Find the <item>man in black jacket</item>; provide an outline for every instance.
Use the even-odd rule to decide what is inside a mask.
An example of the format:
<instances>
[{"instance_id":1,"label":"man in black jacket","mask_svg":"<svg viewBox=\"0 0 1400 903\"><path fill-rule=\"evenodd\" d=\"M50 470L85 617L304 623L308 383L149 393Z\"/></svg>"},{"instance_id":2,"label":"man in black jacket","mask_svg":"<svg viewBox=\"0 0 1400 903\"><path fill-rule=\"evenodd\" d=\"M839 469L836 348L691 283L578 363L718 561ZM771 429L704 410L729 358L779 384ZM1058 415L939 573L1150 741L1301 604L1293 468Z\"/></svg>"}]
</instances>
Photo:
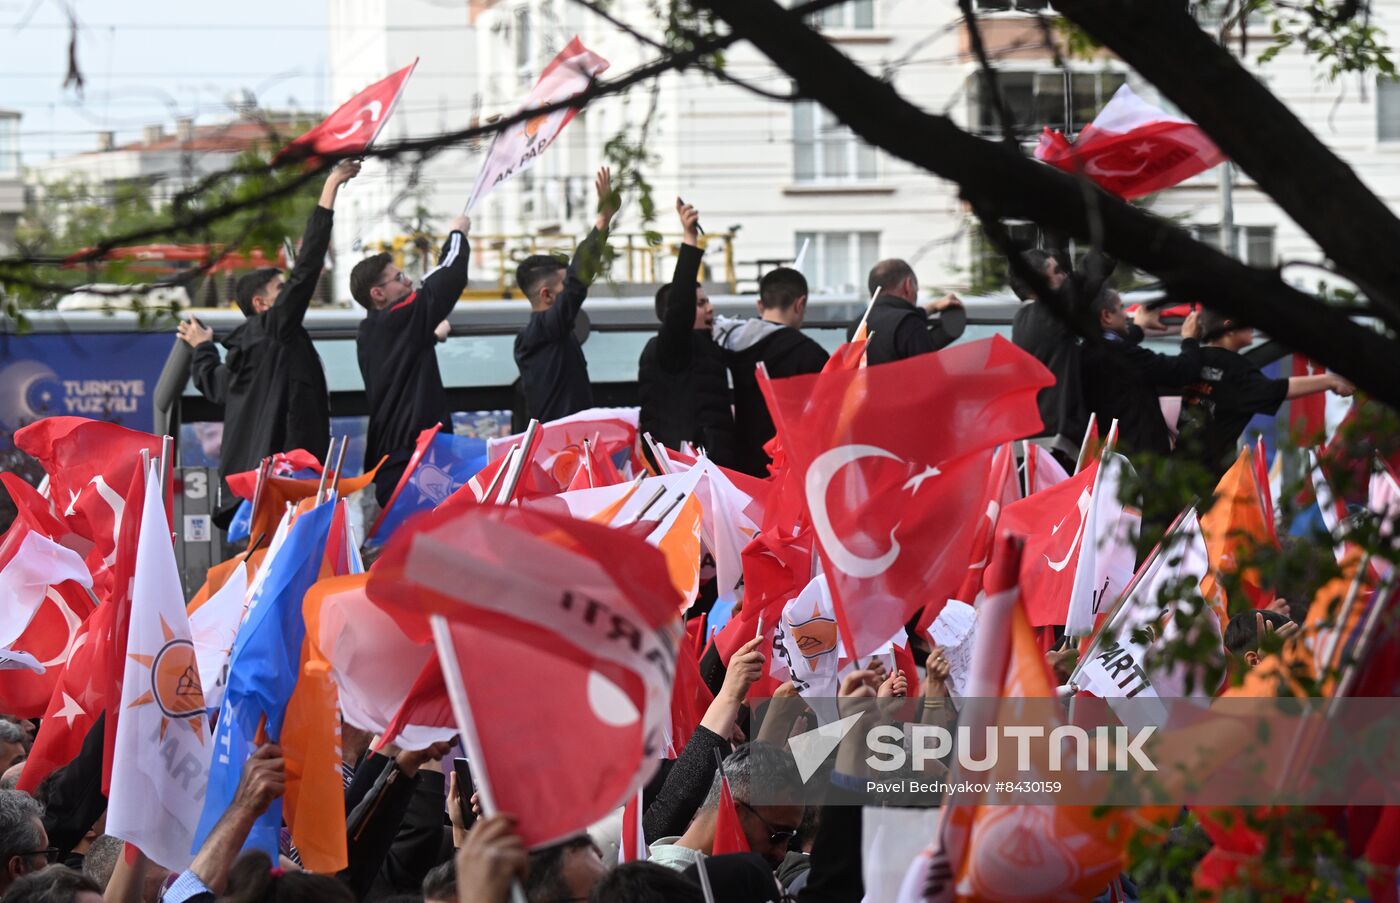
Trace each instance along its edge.
<instances>
[{"instance_id":1,"label":"man in black jacket","mask_svg":"<svg viewBox=\"0 0 1400 903\"><path fill-rule=\"evenodd\" d=\"M1081 380L1082 352L1079 335L1050 306L1052 302L1038 297L1034 287L1017 276L1013 268L1010 279L1011 288L1024 303L1013 318L1012 342L1034 356L1050 370L1056 381L1039 392L1037 401L1043 423L1045 444L1067 470L1073 471L1088 420ZM1094 251L1087 255L1077 271L1059 258L1039 249L1023 251L1022 259L1042 276L1048 287L1057 294L1056 300L1076 316L1089 317L1089 304L1098 294L1112 273L1116 262Z\"/></svg>"},{"instance_id":2,"label":"man in black jacket","mask_svg":"<svg viewBox=\"0 0 1400 903\"><path fill-rule=\"evenodd\" d=\"M178 336L194 348L192 370L195 384L205 398L224 407L224 425L219 470L221 477L256 469L264 457L301 447L324 462L330 441L329 397L322 364L303 323L329 248L335 201L340 187L359 173L360 163L348 160L335 166L325 181L318 205L310 215L295 265L285 283L276 268L263 268L241 278L236 285L237 303L248 320L223 341L227 354L222 363L212 341L213 331L191 319L180 322ZM225 527L236 506L218 516Z\"/></svg>"},{"instance_id":3,"label":"man in black jacket","mask_svg":"<svg viewBox=\"0 0 1400 903\"><path fill-rule=\"evenodd\" d=\"M879 293L864 318L870 340L866 350L866 362L871 365L888 363L939 350L958 338L947 331L940 320L930 320L932 314L963 305L961 300L952 293L917 304L919 287L917 277L909 264L901 259L885 259L876 264L869 273L867 289L873 296L878 288ZM854 336L861 323L857 319L848 328L848 341Z\"/></svg>"},{"instance_id":4,"label":"man in black jacket","mask_svg":"<svg viewBox=\"0 0 1400 903\"><path fill-rule=\"evenodd\" d=\"M385 505L403 473L420 432L438 423L451 434L451 414L435 351L440 325L446 320L467 284L470 249L467 241L470 219L463 214L453 220L436 268L426 274L416 291L408 277L393 264L391 255L383 253L358 262L350 274L351 295L368 311L357 335L357 356L370 410L364 467L368 470L388 456L375 478L376 496L381 506Z\"/></svg>"},{"instance_id":5,"label":"man in black jacket","mask_svg":"<svg viewBox=\"0 0 1400 903\"><path fill-rule=\"evenodd\" d=\"M569 266L551 255L530 255L517 267L517 286L531 304L531 317L516 338L514 352L526 400L527 415L546 423L594 406L585 356L573 329L592 280L599 271L606 238L618 202L612 192L609 169L602 168L594 180L600 206L594 228L577 249Z\"/></svg>"},{"instance_id":6,"label":"man in black jacket","mask_svg":"<svg viewBox=\"0 0 1400 903\"><path fill-rule=\"evenodd\" d=\"M1144 305L1138 308L1130 325L1118 292L1105 286L1093 303L1103 338L1085 343L1082 358L1083 383L1086 404L1105 432L1115 418L1118 422L1118 449L1128 455L1145 452L1163 456L1171 453L1170 435L1160 407L1159 390L1179 390L1197 378L1201 360L1197 314L1193 312L1182 325L1181 353L1174 356L1156 353L1141 346L1145 334L1139 324L1156 325L1160 323Z\"/></svg>"},{"instance_id":7,"label":"man in black jacket","mask_svg":"<svg viewBox=\"0 0 1400 903\"><path fill-rule=\"evenodd\" d=\"M804 276L795 269L782 267L765 274L759 282L758 319L720 318L715 330L718 343L724 350L734 381L736 470L758 477L766 477L771 460L763 447L775 435L775 428L756 376L756 367L762 363L769 378L776 379L819 372L827 362L828 353L800 330L808 299L808 287Z\"/></svg>"},{"instance_id":8,"label":"man in black jacket","mask_svg":"<svg viewBox=\"0 0 1400 903\"><path fill-rule=\"evenodd\" d=\"M711 459L724 466L734 466L734 423L724 355L711 333L714 320L713 308L698 278L702 252L698 245L698 212L678 198L676 207L684 232L672 281L656 292L656 310L662 325L657 335L648 341L639 359L640 428L658 442L678 450L684 441L705 449Z\"/></svg>"}]
</instances>

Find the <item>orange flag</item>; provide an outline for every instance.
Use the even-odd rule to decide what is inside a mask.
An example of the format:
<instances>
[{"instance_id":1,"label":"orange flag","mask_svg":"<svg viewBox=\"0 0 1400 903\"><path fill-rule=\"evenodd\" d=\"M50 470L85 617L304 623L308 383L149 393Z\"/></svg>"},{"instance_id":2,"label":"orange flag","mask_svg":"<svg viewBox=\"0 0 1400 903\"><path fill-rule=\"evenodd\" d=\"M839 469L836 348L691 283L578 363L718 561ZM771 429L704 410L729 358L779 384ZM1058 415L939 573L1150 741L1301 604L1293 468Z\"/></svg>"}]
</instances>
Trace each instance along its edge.
<instances>
[{"instance_id":1,"label":"orange flag","mask_svg":"<svg viewBox=\"0 0 1400 903\"><path fill-rule=\"evenodd\" d=\"M302 649L300 678L289 701L281 737L287 772L284 816L291 830L291 838L308 871L332 874L347 867L346 820L341 762L341 744L338 693L330 674L330 664L319 645L321 607L330 592L335 591L342 581L365 581L364 574L319 581L308 590L303 602L306 633Z\"/></svg>"},{"instance_id":2,"label":"orange flag","mask_svg":"<svg viewBox=\"0 0 1400 903\"><path fill-rule=\"evenodd\" d=\"M692 492L671 525L656 544L665 557L668 572L673 585L682 598L682 611L689 607L698 595L700 570L702 507L697 496Z\"/></svg>"},{"instance_id":3,"label":"orange flag","mask_svg":"<svg viewBox=\"0 0 1400 903\"><path fill-rule=\"evenodd\" d=\"M1202 596L1207 599L1214 599L1222 581L1219 575L1238 573L1241 558L1248 559L1255 548L1277 544L1266 518L1263 495L1260 489L1252 448L1247 444L1216 487L1214 504L1199 519L1212 570L1202 581ZM1242 573L1242 583L1251 608L1265 608L1273 598L1263 587L1257 568L1250 567Z\"/></svg>"},{"instance_id":4,"label":"orange flag","mask_svg":"<svg viewBox=\"0 0 1400 903\"><path fill-rule=\"evenodd\" d=\"M250 536L256 537L260 535L272 536L284 512L286 504L314 498L322 482L318 479L296 479L277 477L268 477L265 482L262 497L258 502L255 519L250 525ZM371 484L383 460L371 470L355 478L343 478L338 482L337 493L341 499Z\"/></svg>"}]
</instances>

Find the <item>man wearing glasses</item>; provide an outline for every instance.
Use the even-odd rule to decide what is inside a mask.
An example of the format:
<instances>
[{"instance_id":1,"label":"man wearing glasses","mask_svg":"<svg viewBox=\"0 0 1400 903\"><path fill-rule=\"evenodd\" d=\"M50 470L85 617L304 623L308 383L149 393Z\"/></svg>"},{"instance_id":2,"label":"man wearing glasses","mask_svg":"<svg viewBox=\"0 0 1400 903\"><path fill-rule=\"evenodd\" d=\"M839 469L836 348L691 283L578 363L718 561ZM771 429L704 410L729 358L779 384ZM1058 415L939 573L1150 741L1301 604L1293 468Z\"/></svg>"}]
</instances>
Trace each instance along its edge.
<instances>
[{"instance_id":1,"label":"man wearing glasses","mask_svg":"<svg viewBox=\"0 0 1400 903\"><path fill-rule=\"evenodd\" d=\"M805 808L801 805L751 805L754 775L765 781L765 788L777 798L783 798L782 788L800 788L801 781L791 760L783 751L761 743L751 743L740 746L723 761L723 770L729 782L738 817L751 851L761 855L774 870L780 866L803 819ZM712 853L721 794L721 777L716 771L707 796L683 836L663 837L649 846L650 861L681 871Z\"/></svg>"},{"instance_id":2,"label":"man wearing glasses","mask_svg":"<svg viewBox=\"0 0 1400 903\"><path fill-rule=\"evenodd\" d=\"M439 331L467 284L470 249L466 240L471 220L463 214L452 221L436 268L427 273L416 290L408 277L394 264L391 254L382 253L358 262L350 273L351 296L369 312L358 328L357 355L370 410L364 467L369 471L386 455L389 459L376 475L376 496L381 506L386 505L411 456L418 434L437 423L448 433L452 432L451 413L434 348L443 335Z\"/></svg>"},{"instance_id":3,"label":"man wearing glasses","mask_svg":"<svg viewBox=\"0 0 1400 903\"><path fill-rule=\"evenodd\" d=\"M48 836L42 822L42 809L37 801L24 792L3 789L0 793L0 865L0 895L4 894L13 882L24 876L43 869L57 858L58 850L49 846Z\"/></svg>"}]
</instances>

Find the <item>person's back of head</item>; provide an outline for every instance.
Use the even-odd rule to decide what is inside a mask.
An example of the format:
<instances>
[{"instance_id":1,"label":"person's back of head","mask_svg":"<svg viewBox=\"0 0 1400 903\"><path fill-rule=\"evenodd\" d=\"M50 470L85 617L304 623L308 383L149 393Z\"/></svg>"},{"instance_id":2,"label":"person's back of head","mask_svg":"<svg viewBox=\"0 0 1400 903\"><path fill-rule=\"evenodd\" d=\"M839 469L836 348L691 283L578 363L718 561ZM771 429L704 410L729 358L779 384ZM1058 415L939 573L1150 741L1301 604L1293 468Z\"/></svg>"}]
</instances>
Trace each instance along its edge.
<instances>
[{"instance_id":1,"label":"person's back of head","mask_svg":"<svg viewBox=\"0 0 1400 903\"><path fill-rule=\"evenodd\" d=\"M386 252L365 258L354 265L351 271L350 280L350 289L353 299L367 310L373 310L375 306L369 294L379 281L383 272L393 261L392 255Z\"/></svg>"},{"instance_id":2,"label":"person's back of head","mask_svg":"<svg viewBox=\"0 0 1400 903\"><path fill-rule=\"evenodd\" d=\"M0 790L14 790L16 789L24 768L24 762L22 761L11 766L2 774L0 774Z\"/></svg>"},{"instance_id":3,"label":"person's back of head","mask_svg":"<svg viewBox=\"0 0 1400 903\"><path fill-rule=\"evenodd\" d=\"M103 890L92 878L61 865L51 865L43 869L18 879L8 888L0 899L4 903L101 903Z\"/></svg>"},{"instance_id":4,"label":"person's back of head","mask_svg":"<svg viewBox=\"0 0 1400 903\"><path fill-rule=\"evenodd\" d=\"M664 322L666 309L670 298L672 287L672 283L665 283L658 288L655 294L655 311L658 321Z\"/></svg>"},{"instance_id":5,"label":"person's back of head","mask_svg":"<svg viewBox=\"0 0 1400 903\"><path fill-rule=\"evenodd\" d=\"M749 852L712 856L688 866L683 872L683 876L699 885L699 868L704 867L715 900L722 900L728 903L772 903L783 900L783 892L769 864L758 854Z\"/></svg>"},{"instance_id":6,"label":"person's back of head","mask_svg":"<svg viewBox=\"0 0 1400 903\"><path fill-rule=\"evenodd\" d=\"M1287 617L1272 611L1262 610L1248 610L1238 614L1229 620L1223 638L1224 647L1231 655L1244 660L1252 667L1259 659L1258 651L1261 643L1259 629L1261 622L1265 631L1277 631L1285 625L1291 623Z\"/></svg>"},{"instance_id":7,"label":"person's back of head","mask_svg":"<svg viewBox=\"0 0 1400 903\"><path fill-rule=\"evenodd\" d=\"M124 843L121 839L108 835L101 835L92 842L84 856L82 870L87 875L104 890L107 886L124 849Z\"/></svg>"},{"instance_id":8,"label":"person's back of head","mask_svg":"<svg viewBox=\"0 0 1400 903\"><path fill-rule=\"evenodd\" d=\"M589 899L591 903L703 903L705 898L699 886L683 877L680 872L651 862L640 861L626 863L613 869L594 887Z\"/></svg>"},{"instance_id":9,"label":"person's back of head","mask_svg":"<svg viewBox=\"0 0 1400 903\"><path fill-rule=\"evenodd\" d=\"M872 295L878 288L882 295L892 295L912 302L917 299L918 289L917 278L911 266L903 259L892 258L878 261L870 271L867 282L867 289Z\"/></svg>"},{"instance_id":10,"label":"person's back of head","mask_svg":"<svg viewBox=\"0 0 1400 903\"><path fill-rule=\"evenodd\" d=\"M1210 308L1202 307L1199 312L1198 320L1202 343L1207 344L1217 343L1237 327L1236 323L1221 313Z\"/></svg>"},{"instance_id":11,"label":"person's back of head","mask_svg":"<svg viewBox=\"0 0 1400 903\"><path fill-rule=\"evenodd\" d=\"M258 304L254 299L262 299L266 307L270 307L275 300L275 291L270 291L272 282L280 276L281 271L274 267L263 267L255 270L239 278L235 285L235 301L245 317L251 317L258 313ZM273 297L268 298L269 292Z\"/></svg>"},{"instance_id":12,"label":"person's back of head","mask_svg":"<svg viewBox=\"0 0 1400 903\"><path fill-rule=\"evenodd\" d=\"M226 893L219 899L224 903L355 903L355 897L347 886L334 877L274 868L267 854L260 851L251 851L240 856L229 870Z\"/></svg>"},{"instance_id":13,"label":"person's back of head","mask_svg":"<svg viewBox=\"0 0 1400 903\"><path fill-rule=\"evenodd\" d=\"M449 859L430 870L424 878L421 889L424 903L455 903L458 899L456 865L454 857Z\"/></svg>"},{"instance_id":14,"label":"person's back of head","mask_svg":"<svg viewBox=\"0 0 1400 903\"><path fill-rule=\"evenodd\" d=\"M9 883L24 875L40 870L47 862L43 852L47 845L47 836L42 823L43 808L32 796L17 790L0 790L0 891L4 891Z\"/></svg>"},{"instance_id":15,"label":"person's back of head","mask_svg":"<svg viewBox=\"0 0 1400 903\"><path fill-rule=\"evenodd\" d=\"M1012 290L1022 302L1036 298L1037 294L1032 284L1017 272L1017 267L1008 267L1008 282ZM1043 275L1052 256L1046 251L1039 248L1033 248L1021 252L1020 256L1023 262L1033 271Z\"/></svg>"},{"instance_id":16,"label":"person's back of head","mask_svg":"<svg viewBox=\"0 0 1400 903\"><path fill-rule=\"evenodd\" d=\"M566 263L559 258L548 254L536 254L526 257L518 266L516 272L516 284L520 291L530 302L532 309L539 309L551 302L550 294L557 293L558 286L554 284L567 268ZM547 293L545 289L551 289L551 293Z\"/></svg>"},{"instance_id":17,"label":"person's back of head","mask_svg":"<svg viewBox=\"0 0 1400 903\"><path fill-rule=\"evenodd\" d=\"M793 310L800 302L804 309L809 290L806 279L800 271L787 267L780 267L769 272L762 277L759 284L759 305L763 311L785 312Z\"/></svg>"}]
</instances>

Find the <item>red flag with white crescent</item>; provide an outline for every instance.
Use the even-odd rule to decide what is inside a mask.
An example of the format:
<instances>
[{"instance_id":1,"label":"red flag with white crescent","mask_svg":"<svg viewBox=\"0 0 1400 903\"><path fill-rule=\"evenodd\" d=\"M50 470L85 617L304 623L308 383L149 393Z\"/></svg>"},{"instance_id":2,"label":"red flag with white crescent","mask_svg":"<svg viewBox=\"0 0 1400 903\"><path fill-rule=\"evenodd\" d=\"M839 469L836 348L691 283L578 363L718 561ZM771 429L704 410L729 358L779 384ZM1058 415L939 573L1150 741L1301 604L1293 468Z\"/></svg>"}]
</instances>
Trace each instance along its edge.
<instances>
[{"instance_id":1,"label":"red flag with white crescent","mask_svg":"<svg viewBox=\"0 0 1400 903\"><path fill-rule=\"evenodd\" d=\"M407 82L419 61L415 58L414 62L365 88L332 113L318 125L292 141L275 156L274 163L292 159L313 159L320 156L352 156L362 153L371 146L392 114Z\"/></svg>"}]
</instances>

